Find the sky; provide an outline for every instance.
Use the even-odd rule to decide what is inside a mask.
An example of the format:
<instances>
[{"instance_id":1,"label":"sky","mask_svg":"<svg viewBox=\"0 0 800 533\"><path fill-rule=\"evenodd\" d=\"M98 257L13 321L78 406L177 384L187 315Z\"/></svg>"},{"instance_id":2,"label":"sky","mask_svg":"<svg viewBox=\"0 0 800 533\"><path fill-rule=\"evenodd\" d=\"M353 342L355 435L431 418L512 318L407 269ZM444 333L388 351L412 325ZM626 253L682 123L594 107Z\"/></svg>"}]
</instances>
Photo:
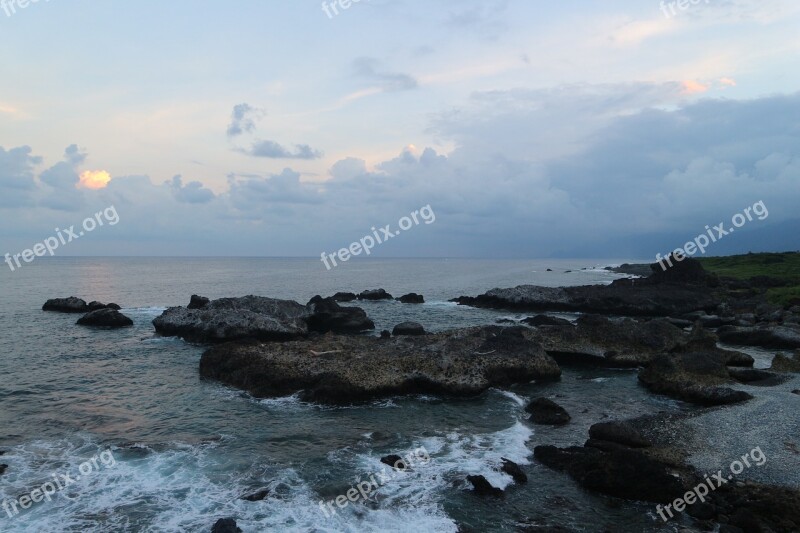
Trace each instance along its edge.
<instances>
[{"instance_id":1,"label":"sky","mask_svg":"<svg viewBox=\"0 0 800 533\"><path fill-rule=\"evenodd\" d=\"M769 217L755 218L709 248L707 254L800 249L800 4L795 0L619 0L554 2L539 0L335 0L150 1L4 0L0 12L0 253L16 254L112 206L119 219L60 247L57 255L140 256L318 256L338 250L428 205L436 222L417 224L374 248L374 257L620 257L643 258L670 251L761 201Z\"/></svg>"}]
</instances>

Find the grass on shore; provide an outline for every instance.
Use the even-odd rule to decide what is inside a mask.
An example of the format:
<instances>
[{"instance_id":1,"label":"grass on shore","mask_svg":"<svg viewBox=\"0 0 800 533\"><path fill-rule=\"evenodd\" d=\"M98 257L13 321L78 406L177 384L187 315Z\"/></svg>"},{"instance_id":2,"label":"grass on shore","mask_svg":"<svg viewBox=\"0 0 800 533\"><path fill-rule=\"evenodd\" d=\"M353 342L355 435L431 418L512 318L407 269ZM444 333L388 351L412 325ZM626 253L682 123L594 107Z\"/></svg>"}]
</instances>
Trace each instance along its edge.
<instances>
[{"instance_id":1,"label":"grass on shore","mask_svg":"<svg viewBox=\"0 0 800 533\"><path fill-rule=\"evenodd\" d=\"M723 257L714 257L698 258L705 269L720 276L729 277L744 280L748 280L757 276L764 276L785 282L786 286L767 289L767 297L770 302L784 306L793 300L800 299L800 252L786 252L784 253L762 253Z\"/></svg>"}]
</instances>

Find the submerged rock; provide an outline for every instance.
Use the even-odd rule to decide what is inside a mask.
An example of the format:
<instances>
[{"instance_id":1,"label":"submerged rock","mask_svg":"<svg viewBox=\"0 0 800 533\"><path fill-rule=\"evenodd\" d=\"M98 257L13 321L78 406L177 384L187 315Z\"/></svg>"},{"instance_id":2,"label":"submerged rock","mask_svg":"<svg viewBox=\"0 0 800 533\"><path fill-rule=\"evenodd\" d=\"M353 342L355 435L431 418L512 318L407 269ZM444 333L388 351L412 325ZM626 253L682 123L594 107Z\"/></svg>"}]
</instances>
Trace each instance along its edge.
<instances>
[{"instance_id":1,"label":"submerged rock","mask_svg":"<svg viewBox=\"0 0 800 533\"><path fill-rule=\"evenodd\" d=\"M0 464L0 475L3 475L6 471L8 469L9 465L5 464Z\"/></svg>"},{"instance_id":2,"label":"submerged rock","mask_svg":"<svg viewBox=\"0 0 800 533\"><path fill-rule=\"evenodd\" d=\"M238 527L235 519L231 518L227 518L223 519L220 519L213 525L211 533L242 533L242 530Z\"/></svg>"},{"instance_id":3,"label":"submerged rock","mask_svg":"<svg viewBox=\"0 0 800 533\"><path fill-rule=\"evenodd\" d=\"M480 496L495 496L493 497L503 496L504 492L502 489L492 486L484 476L480 475L468 475L467 479L473 487L473 492Z\"/></svg>"},{"instance_id":4,"label":"submerged rock","mask_svg":"<svg viewBox=\"0 0 800 533\"><path fill-rule=\"evenodd\" d=\"M300 391L304 400L338 404L344 404L400 394L441 394L459 396L477 395L491 387L541 380L558 380L561 372L557 364L535 342L525 339L517 329L488 326L421 336L405 336L386 339L364 336L326 336L308 340L283 343L230 343L214 347L204 353L200 363L200 375L246 390L256 397L284 396Z\"/></svg>"},{"instance_id":5,"label":"submerged rock","mask_svg":"<svg viewBox=\"0 0 800 533\"><path fill-rule=\"evenodd\" d=\"M513 478L516 483L520 484L527 483L528 478L520 466L516 463L510 460L505 458L501 458L502 464L501 471L509 475Z\"/></svg>"},{"instance_id":6,"label":"submerged rock","mask_svg":"<svg viewBox=\"0 0 800 533\"><path fill-rule=\"evenodd\" d=\"M397 325L393 329L392 333L394 336L411 335L409 336L420 335L425 335L425 331L424 327L420 324L416 322L411 321L407 321Z\"/></svg>"},{"instance_id":7,"label":"submerged rock","mask_svg":"<svg viewBox=\"0 0 800 533\"><path fill-rule=\"evenodd\" d=\"M542 326L572 326L573 324L568 320L556 317L553 317L545 315L536 315L536 316L523 319L522 322L535 327Z\"/></svg>"},{"instance_id":8,"label":"submerged rock","mask_svg":"<svg viewBox=\"0 0 800 533\"><path fill-rule=\"evenodd\" d=\"M565 409L554 402L546 398L539 398L529 403L525 410L531 414L530 421L540 425L551 425L558 426L567 424L571 418Z\"/></svg>"},{"instance_id":9,"label":"submerged rock","mask_svg":"<svg viewBox=\"0 0 800 533\"><path fill-rule=\"evenodd\" d=\"M399 470L404 471L408 469L408 465L402 457L398 455L389 455L380 459L381 463L385 464L395 469Z\"/></svg>"},{"instance_id":10,"label":"submerged rock","mask_svg":"<svg viewBox=\"0 0 800 533\"><path fill-rule=\"evenodd\" d=\"M256 492L242 497L241 499L247 501L253 502L262 501L267 498L270 493L270 489L262 489Z\"/></svg>"},{"instance_id":11,"label":"submerged rock","mask_svg":"<svg viewBox=\"0 0 800 533\"><path fill-rule=\"evenodd\" d=\"M91 312L80 318L77 322L78 325L108 328L120 328L133 326L133 321L128 317L116 310L105 307Z\"/></svg>"},{"instance_id":12,"label":"submerged rock","mask_svg":"<svg viewBox=\"0 0 800 533\"><path fill-rule=\"evenodd\" d=\"M676 477L672 466L653 459L633 449L611 449L606 451L591 447L572 447L561 449L554 446L537 446L534 450L535 459L551 469L565 472L584 488L619 498L660 503L668 503L683 495L687 490L689 483L684 483L680 477Z\"/></svg>"},{"instance_id":13,"label":"submerged rock","mask_svg":"<svg viewBox=\"0 0 800 533\"><path fill-rule=\"evenodd\" d=\"M43 311L48 311L66 313L87 313L89 308L85 300L73 296L68 298L49 299L42 307Z\"/></svg>"}]
</instances>

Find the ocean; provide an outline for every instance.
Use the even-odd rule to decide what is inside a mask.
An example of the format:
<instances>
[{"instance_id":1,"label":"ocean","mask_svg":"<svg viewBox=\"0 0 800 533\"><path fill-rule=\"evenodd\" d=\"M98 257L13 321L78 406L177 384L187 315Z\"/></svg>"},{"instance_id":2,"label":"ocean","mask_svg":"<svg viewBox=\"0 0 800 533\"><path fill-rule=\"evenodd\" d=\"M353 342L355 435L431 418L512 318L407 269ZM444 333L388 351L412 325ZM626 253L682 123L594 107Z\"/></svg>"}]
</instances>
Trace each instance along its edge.
<instances>
[{"instance_id":1,"label":"ocean","mask_svg":"<svg viewBox=\"0 0 800 533\"><path fill-rule=\"evenodd\" d=\"M0 478L0 501L14 501L49 482L71 477L57 493L15 514L0 510L0 532L208 532L218 518L234 517L243 531L384 532L519 531L525 527L557 525L573 531L662 531L652 505L613 501L583 491L567 478L532 461L532 448L538 444L583 445L589 425L602 420L662 412L683 412L694 408L641 390L634 371L565 368L561 383L521 385L466 399L446 399L428 396L390 398L345 408L306 404L293 397L261 400L199 376L198 364L205 347L156 336L151 321L169 306L186 305L193 293L213 298L254 294L307 302L313 295L382 288L397 296L410 292L425 294L424 305L377 302L359 302L381 331L405 320L419 320L430 332L495 322L503 318L519 319L527 315L457 306L448 299L526 283L550 286L608 283L618 276L600 268L614 261L420 260L367 259L348 263L330 271L314 259L41 258L17 271L3 273L0 302L0 462L10 467ZM47 298L72 296L120 304L135 326L121 330L92 330L75 325L78 316L40 311ZM384 468L379 458L390 453L402 454L424 447L431 460L390 478L369 500L352 503L332 514L321 506ZM572 424L564 428L535 427L526 421L525 404L537 396L555 397L573 416ZM509 491L503 499L480 499L469 492L465 477L477 473ZM518 486L497 470L502 456L523 465L530 482ZM271 495L255 503L240 497L268 488Z\"/></svg>"}]
</instances>

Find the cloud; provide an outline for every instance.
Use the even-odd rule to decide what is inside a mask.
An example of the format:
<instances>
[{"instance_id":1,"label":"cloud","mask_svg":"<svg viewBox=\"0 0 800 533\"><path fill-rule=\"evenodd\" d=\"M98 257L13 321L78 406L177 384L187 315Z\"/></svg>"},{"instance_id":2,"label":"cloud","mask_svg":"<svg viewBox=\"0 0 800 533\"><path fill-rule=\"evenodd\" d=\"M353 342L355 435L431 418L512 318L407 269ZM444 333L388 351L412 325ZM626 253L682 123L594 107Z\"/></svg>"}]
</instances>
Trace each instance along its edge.
<instances>
[{"instance_id":1,"label":"cloud","mask_svg":"<svg viewBox=\"0 0 800 533\"><path fill-rule=\"evenodd\" d=\"M248 149L236 149L240 152L255 157L277 159L289 159L312 160L321 158L323 153L310 147L308 144L301 144L295 145L295 150L291 151L274 141L267 140L257 141Z\"/></svg>"},{"instance_id":2,"label":"cloud","mask_svg":"<svg viewBox=\"0 0 800 533\"><path fill-rule=\"evenodd\" d=\"M28 206L33 204L32 192L36 187L34 180L34 168L42 162L41 157L31 155L32 151L31 147L27 146L18 147L7 150L0 145L0 207L10 208Z\"/></svg>"},{"instance_id":3,"label":"cloud","mask_svg":"<svg viewBox=\"0 0 800 533\"><path fill-rule=\"evenodd\" d=\"M416 79L409 74L399 73L395 73L380 71L380 61L374 58L368 57L361 57L354 60L353 67L356 76L366 80L372 84L374 88L379 90L379 92L390 92L410 90L417 88L418 84Z\"/></svg>"},{"instance_id":4,"label":"cloud","mask_svg":"<svg viewBox=\"0 0 800 533\"><path fill-rule=\"evenodd\" d=\"M264 111L253 107L246 103L242 103L234 106L231 118L231 122L227 129L227 137L232 138L247 133L251 133L255 131L256 126L255 121L264 115Z\"/></svg>"},{"instance_id":5,"label":"cloud","mask_svg":"<svg viewBox=\"0 0 800 533\"><path fill-rule=\"evenodd\" d=\"M78 188L82 188L96 190L105 188L112 179L111 175L106 170L91 171L93 170L88 170L81 173L79 177L79 182L77 185Z\"/></svg>"},{"instance_id":6,"label":"cloud","mask_svg":"<svg viewBox=\"0 0 800 533\"><path fill-rule=\"evenodd\" d=\"M201 182L197 181L191 181L184 186L182 182L182 176L176 174L171 181L165 183L171 188L173 197L178 201L182 203L197 204L202 204L207 203L215 199L215 194L209 189L205 188Z\"/></svg>"}]
</instances>

